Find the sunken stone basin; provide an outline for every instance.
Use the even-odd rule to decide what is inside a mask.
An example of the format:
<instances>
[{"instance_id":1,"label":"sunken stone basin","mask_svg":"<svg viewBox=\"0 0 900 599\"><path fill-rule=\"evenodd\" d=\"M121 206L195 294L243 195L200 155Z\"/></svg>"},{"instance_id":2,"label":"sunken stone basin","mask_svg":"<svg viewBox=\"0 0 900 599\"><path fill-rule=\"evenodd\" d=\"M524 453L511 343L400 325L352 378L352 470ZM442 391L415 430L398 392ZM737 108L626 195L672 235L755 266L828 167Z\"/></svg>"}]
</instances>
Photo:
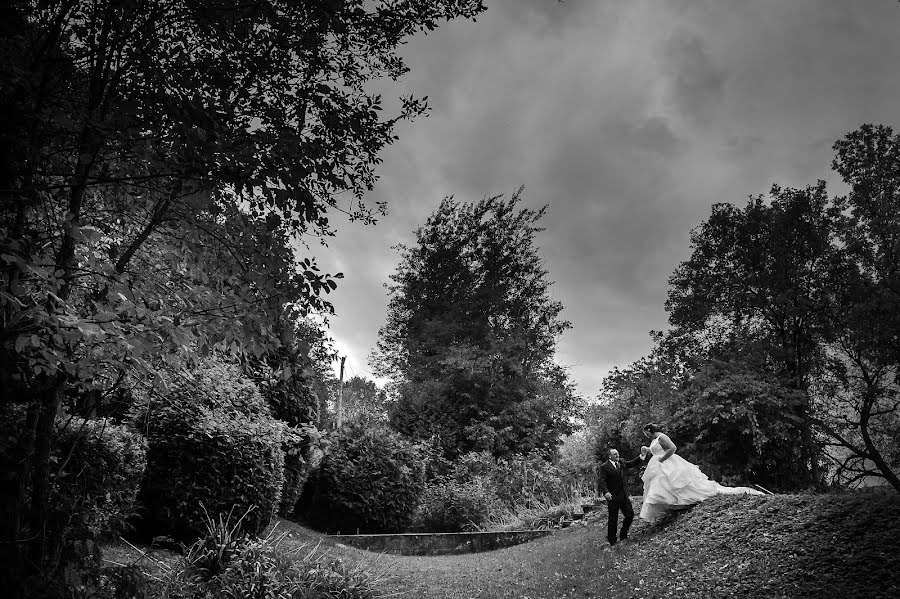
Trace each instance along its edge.
<instances>
[{"instance_id":1,"label":"sunken stone basin","mask_svg":"<svg viewBox=\"0 0 900 599\"><path fill-rule=\"evenodd\" d=\"M444 555L481 552L513 546L550 534L550 530L527 530L525 531L451 533L360 534L356 535L329 535L328 538L336 542L356 548L370 551L406 555Z\"/></svg>"}]
</instances>

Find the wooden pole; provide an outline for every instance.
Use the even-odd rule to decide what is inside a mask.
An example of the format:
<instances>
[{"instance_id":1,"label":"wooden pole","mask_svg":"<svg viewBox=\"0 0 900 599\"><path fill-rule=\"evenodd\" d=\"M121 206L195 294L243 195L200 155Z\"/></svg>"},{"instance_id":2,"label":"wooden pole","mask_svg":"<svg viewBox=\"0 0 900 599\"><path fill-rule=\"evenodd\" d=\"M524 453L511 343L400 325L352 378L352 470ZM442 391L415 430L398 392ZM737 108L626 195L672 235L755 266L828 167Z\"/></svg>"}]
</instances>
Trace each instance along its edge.
<instances>
[{"instance_id":1,"label":"wooden pole","mask_svg":"<svg viewBox=\"0 0 900 599\"><path fill-rule=\"evenodd\" d=\"M342 425L342 414L343 410L342 399L342 395L345 361L347 356L341 356L339 383L337 405L336 424L339 429Z\"/></svg>"}]
</instances>

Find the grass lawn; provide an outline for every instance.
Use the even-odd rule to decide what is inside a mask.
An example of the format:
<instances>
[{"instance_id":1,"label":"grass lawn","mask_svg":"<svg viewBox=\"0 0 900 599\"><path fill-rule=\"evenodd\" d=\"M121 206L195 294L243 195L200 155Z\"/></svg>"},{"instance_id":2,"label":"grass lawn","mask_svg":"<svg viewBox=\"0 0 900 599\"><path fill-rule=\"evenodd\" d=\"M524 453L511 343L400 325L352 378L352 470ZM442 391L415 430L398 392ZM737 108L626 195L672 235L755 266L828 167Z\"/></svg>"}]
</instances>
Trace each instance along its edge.
<instances>
[{"instance_id":1,"label":"grass lawn","mask_svg":"<svg viewBox=\"0 0 900 599\"><path fill-rule=\"evenodd\" d=\"M278 529L290 534L284 543L318 543L331 554L353 564L361 564L380 578L384 594L427 599L507 598L540 599L599 597L615 599L679 597L694 598L733 597L774 598L900 598L900 493L876 490L820 495L783 495L762 497L718 496L656 528L636 520L629 540L610 550L605 539L606 513L590 514L586 521L532 542L492 552L437 557L381 555L332 544L327 538L290 522L279 522Z\"/></svg>"}]
</instances>

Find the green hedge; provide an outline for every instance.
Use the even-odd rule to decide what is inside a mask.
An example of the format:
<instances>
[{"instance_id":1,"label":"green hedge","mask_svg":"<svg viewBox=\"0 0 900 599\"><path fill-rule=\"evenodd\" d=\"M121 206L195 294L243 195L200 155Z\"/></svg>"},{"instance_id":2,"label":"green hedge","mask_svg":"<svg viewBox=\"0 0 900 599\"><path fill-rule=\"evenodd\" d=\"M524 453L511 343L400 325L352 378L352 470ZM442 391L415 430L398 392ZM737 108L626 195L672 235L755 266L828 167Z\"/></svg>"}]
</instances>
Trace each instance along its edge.
<instances>
[{"instance_id":1,"label":"green hedge","mask_svg":"<svg viewBox=\"0 0 900 599\"><path fill-rule=\"evenodd\" d=\"M352 425L337 432L329 440L328 448L304 498L301 513L310 525L329 532L360 533L401 532L410 523L424 487L424 469L417 449L398 434L385 428L374 428Z\"/></svg>"},{"instance_id":2,"label":"green hedge","mask_svg":"<svg viewBox=\"0 0 900 599\"><path fill-rule=\"evenodd\" d=\"M284 481L278 511L279 515L289 518L293 516L295 509L311 470L311 453L319 447L319 435L317 429L311 426L303 427L286 427L282 445L284 456Z\"/></svg>"},{"instance_id":3,"label":"green hedge","mask_svg":"<svg viewBox=\"0 0 900 599\"><path fill-rule=\"evenodd\" d=\"M251 509L242 522L245 532L257 535L269 523L279 504L284 478L284 453L282 447L286 426L271 419L268 407L253 383L242 378L234 368L215 368L198 373L193 381L181 380L172 385L167 394L152 401L144 418L148 438L147 473L141 493L141 500L145 511L141 522L143 533L155 536L170 536L180 540L194 539L204 533L204 517L232 513L240 515Z\"/></svg>"}]
</instances>

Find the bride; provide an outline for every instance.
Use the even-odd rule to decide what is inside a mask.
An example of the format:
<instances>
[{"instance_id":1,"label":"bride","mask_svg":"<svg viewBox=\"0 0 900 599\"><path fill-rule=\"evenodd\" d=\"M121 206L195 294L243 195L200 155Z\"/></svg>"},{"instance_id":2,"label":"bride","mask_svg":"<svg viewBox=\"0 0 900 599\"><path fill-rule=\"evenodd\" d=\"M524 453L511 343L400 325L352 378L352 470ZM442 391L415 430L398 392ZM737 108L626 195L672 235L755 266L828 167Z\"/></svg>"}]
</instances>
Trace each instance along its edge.
<instances>
[{"instance_id":1,"label":"bride","mask_svg":"<svg viewBox=\"0 0 900 599\"><path fill-rule=\"evenodd\" d=\"M716 494L749 494L760 495L764 493L748 487L727 487L709 479L698 467L675 453L676 447L668 436L660 431L659 427L652 423L644 426L643 433L651 441L649 448L642 447L642 458L648 452L653 454L642 476L644 487L643 503L639 517L651 523L655 523L667 512L691 506Z\"/></svg>"}]
</instances>

